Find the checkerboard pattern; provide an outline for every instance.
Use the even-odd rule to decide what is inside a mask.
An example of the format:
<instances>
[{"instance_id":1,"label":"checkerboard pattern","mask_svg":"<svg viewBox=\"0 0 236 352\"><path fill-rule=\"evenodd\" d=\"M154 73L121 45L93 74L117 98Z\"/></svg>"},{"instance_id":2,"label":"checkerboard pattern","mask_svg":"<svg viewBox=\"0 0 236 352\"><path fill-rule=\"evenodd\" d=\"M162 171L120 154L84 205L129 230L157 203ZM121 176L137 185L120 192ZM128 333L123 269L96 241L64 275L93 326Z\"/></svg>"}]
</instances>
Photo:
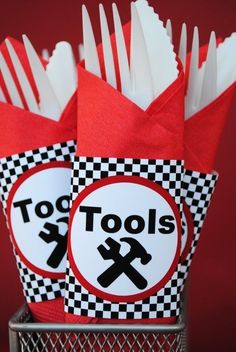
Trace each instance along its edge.
<instances>
[{"instance_id":1,"label":"checkerboard pattern","mask_svg":"<svg viewBox=\"0 0 236 352\"><path fill-rule=\"evenodd\" d=\"M66 282L65 289L65 312L75 315L85 316L108 319L150 319L176 317L179 316L181 305L181 287L179 284L178 273L179 267L174 274L169 282L156 294L144 300L131 303L120 303L107 301L99 298L86 290L77 280L68 263L67 268Z\"/></svg>"},{"instance_id":2,"label":"checkerboard pattern","mask_svg":"<svg viewBox=\"0 0 236 352\"><path fill-rule=\"evenodd\" d=\"M174 199L180 210L182 202L181 196L182 196L181 192L183 177L183 165L182 161L170 160L127 159L105 158L96 158L82 157L78 158L76 157L73 164L72 187L72 201L74 201L79 193L94 182L107 177L124 175L129 176L138 176L155 182L167 190Z\"/></svg>"},{"instance_id":3,"label":"checkerboard pattern","mask_svg":"<svg viewBox=\"0 0 236 352\"><path fill-rule=\"evenodd\" d=\"M191 246L191 248L185 261L182 263L181 268L180 276L183 282L183 287L187 278L194 254L195 253L200 236L201 231L208 209L210 205L211 201L218 179L218 174L215 173L211 174L203 174L198 172L186 170L185 173L183 185L183 193L184 199L187 204L189 208L193 218L194 228L194 237Z\"/></svg>"},{"instance_id":4,"label":"checkerboard pattern","mask_svg":"<svg viewBox=\"0 0 236 352\"><path fill-rule=\"evenodd\" d=\"M107 301L97 297L83 287L76 278L68 260L67 268L65 300L65 308L66 312L76 315L112 319L147 319L169 317L175 317L179 315L180 309L180 292L181 288L178 273L180 269L179 265L169 282L158 292L152 296L144 300L131 303L120 303ZM73 164L72 189L72 201L74 201L80 192L98 180L108 177L120 175L131 176L139 176L157 183L169 192L174 199L179 208L180 212L182 211L182 193L181 193L184 169L182 161L149 160L129 159L76 157Z\"/></svg>"},{"instance_id":5,"label":"checkerboard pattern","mask_svg":"<svg viewBox=\"0 0 236 352\"><path fill-rule=\"evenodd\" d=\"M19 256L15 253L16 261L20 276L21 283L23 287L23 291L27 302L29 303L33 303L51 300L61 297L64 297L65 285L65 279L62 280L46 278L36 274L24 265Z\"/></svg>"},{"instance_id":6,"label":"checkerboard pattern","mask_svg":"<svg viewBox=\"0 0 236 352\"><path fill-rule=\"evenodd\" d=\"M68 141L66 142L57 144L18 154L7 157L0 160L0 188L1 198L5 215L6 217L7 200L12 187L17 180L24 172L41 164L46 164L55 161L71 161L76 149L76 141ZM26 299L28 303L45 301L64 296L64 292L65 280L57 280L46 278L36 274L26 267L16 252L15 252L17 264Z\"/></svg>"}]
</instances>

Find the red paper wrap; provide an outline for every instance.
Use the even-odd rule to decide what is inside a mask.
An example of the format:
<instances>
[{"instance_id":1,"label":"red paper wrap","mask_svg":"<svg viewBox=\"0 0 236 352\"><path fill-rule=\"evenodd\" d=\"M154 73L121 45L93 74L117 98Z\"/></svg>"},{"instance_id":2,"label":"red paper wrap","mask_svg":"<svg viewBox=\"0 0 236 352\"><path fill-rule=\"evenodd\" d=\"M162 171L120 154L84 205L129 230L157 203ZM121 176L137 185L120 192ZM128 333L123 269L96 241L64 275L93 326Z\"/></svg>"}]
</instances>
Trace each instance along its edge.
<instances>
[{"instance_id":1,"label":"red paper wrap","mask_svg":"<svg viewBox=\"0 0 236 352\"><path fill-rule=\"evenodd\" d=\"M184 115L184 75L181 65L179 65L180 71L179 76L173 84L144 111L141 109L104 81L85 71L82 67L78 67L79 82L78 95L78 115L77 156L84 156L121 158L125 158L179 160L183 160L183 137ZM138 323L142 322L147 323L174 323L177 318L130 320L102 319L77 316L70 314L66 314L66 321L73 323ZM102 69L102 73L104 70L100 48L99 50ZM125 31L129 31L129 26L125 26Z\"/></svg>"},{"instance_id":2,"label":"red paper wrap","mask_svg":"<svg viewBox=\"0 0 236 352\"><path fill-rule=\"evenodd\" d=\"M34 114L25 109L21 109L8 104L0 103L0 157L3 158L16 154L18 154L59 143L76 139L76 127L77 97L75 94L63 113L59 123L47 118ZM46 322L64 322L63 305L63 297L54 300L35 303L30 303L29 306L35 320ZM36 96L37 92L29 66L25 50L22 44L12 39L10 39L24 68ZM2 43L0 49L10 69L19 90L19 85L7 51L5 43ZM1 76L0 84L10 104L10 101Z\"/></svg>"},{"instance_id":3,"label":"red paper wrap","mask_svg":"<svg viewBox=\"0 0 236 352\"><path fill-rule=\"evenodd\" d=\"M185 167L186 169L183 186L183 192L186 204L184 208L184 220L183 218L184 237L186 241L185 248L183 248L181 272L181 276L183 280L183 287L188 274L201 232L206 216L215 188L218 178L217 174L213 172L214 168L214 164L218 148L235 88L235 83L214 101L190 118L185 121ZM208 46L205 46L200 49L200 66L206 58ZM220 43L221 39L217 41Z\"/></svg>"}]
</instances>

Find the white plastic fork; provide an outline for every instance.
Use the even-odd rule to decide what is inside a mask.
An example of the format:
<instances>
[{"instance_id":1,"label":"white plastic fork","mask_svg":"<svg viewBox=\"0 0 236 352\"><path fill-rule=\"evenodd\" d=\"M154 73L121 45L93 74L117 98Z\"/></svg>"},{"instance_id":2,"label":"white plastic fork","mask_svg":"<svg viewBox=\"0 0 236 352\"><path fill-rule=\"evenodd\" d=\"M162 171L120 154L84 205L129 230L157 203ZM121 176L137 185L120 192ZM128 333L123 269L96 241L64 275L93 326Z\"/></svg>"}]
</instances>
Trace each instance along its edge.
<instances>
[{"instance_id":1,"label":"white plastic fork","mask_svg":"<svg viewBox=\"0 0 236 352\"><path fill-rule=\"evenodd\" d=\"M40 111L34 94L31 86L25 73L24 68L23 68L19 59L11 43L7 38L5 41L12 63L18 79L25 99L28 107L31 112L38 114L40 114Z\"/></svg>"},{"instance_id":2,"label":"white plastic fork","mask_svg":"<svg viewBox=\"0 0 236 352\"><path fill-rule=\"evenodd\" d=\"M173 36L172 23L170 19L168 19L166 23L166 27L167 33L170 38L171 42L173 42Z\"/></svg>"},{"instance_id":3,"label":"white plastic fork","mask_svg":"<svg viewBox=\"0 0 236 352\"><path fill-rule=\"evenodd\" d=\"M115 3L114 2L112 6L113 12L113 18L115 30L115 35L117 51L119 67L120 76L121 84L121 90L122 94L131 99L132 94L131 79L129 62L126 47L123 30L119 13L117 7Z\"/></svg>"},{"instance_id":4,"label":"white plastic fork","mask_svg":"<svg viewBox=\"0 0 236 352\"><path fill-rule=\"evenodd\" d=\"M176 57L165 27L163 23L158 16L145 0L139 0L131 4L131 33L130 69L123 31L119 15L116 5L113 3L113 14L115 30L115 34L117 50L122 93L128 98L145 110L157 96L158 96L177 78L178 73ZM92 27L86 7L83 5L83 24L85 55L85 68L99 77L101 77L101 71ZM104 49L105 67L106 72L111 72L110 76L107 74L107 80L111 84L112 80L108 80L108 76L114 78L113 59L111 60L112 53L110 44L110 40L106 39L109 32L102 6L100 6L100 13L103 41L107 40L107 54ZM150 29L150 22L152 25Z\"/></svg>"},{"instance_id":5,"label":"white plastic fork","mask_svg":"<svg viewBox=\"0 0 236 352\"><path fill-rule=\"evenodd\" d=\"M197 82L198 92L196 100L196 107L195 112L199 111L211 103L236 81L236 33L234 33L222 43L217 48L216 41L216 37L214 31L211 34L208 51L207 58L198 71L198 78Z\"/></svg>"},{"instance_id":6,"label":"white plastic fork","mask_svg":"<svg viewBox=\"0 0 236 352\"><path fill-rule=\"evenodd\" d=\"M108 83L116 89L117 88L117 84L115 68L113 55L111 43L110 36L107 19L106 16L103 5L101 4L99 5L100 21L102 39L102 43L104 56L105 69L106 75L106 79L107 83Z\"/></svg>"},{"instance_id":7,"label":"white plastic fork","mask_svg":"<svg viewBox=\"0 0 236 352\"><path fill-rule=\"evenodd\" d=\"M15 106L23 109L24 107L23 103L19 94L15 83L7 64L1 52L0 55L0 70L1 70L4 81L5 84L10 98L11 99L11 103Z\"/></svg>"}]
</instances>

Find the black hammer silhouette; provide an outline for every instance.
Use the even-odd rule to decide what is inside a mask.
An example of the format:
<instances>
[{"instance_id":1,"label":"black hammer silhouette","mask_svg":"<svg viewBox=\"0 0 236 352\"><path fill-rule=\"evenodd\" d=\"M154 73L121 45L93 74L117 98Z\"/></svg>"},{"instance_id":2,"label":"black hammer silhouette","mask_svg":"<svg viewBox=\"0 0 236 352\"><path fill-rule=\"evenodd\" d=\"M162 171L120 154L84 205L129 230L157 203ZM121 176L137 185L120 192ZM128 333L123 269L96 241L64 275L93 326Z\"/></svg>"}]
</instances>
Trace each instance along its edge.
<instances>
[{"instance_id":1,"label":"black hammer silhouette","mask_svg":"<svg viewBox=\"0 0 236 352\"><path fill-rule=\"evenodd\" d=\"M130 264L136 259L140 259L143 265L147 265L151 261L152 257L140 243L135 239L127 237L119 239L121 242L125 242L129 244L131 248L129 253L124 256L120 255L121 244L110 237L105 241L109 248L108 250L104 245L101 245L97 248L104 260L112 259L115 263L110 267L102 274L98 278L97 280L100 285L105 288L109 287L118 277L124 273L134 284L138 288L141 290L146 288L148 284L147 280Z\"/></svg>"}]
</instances>

